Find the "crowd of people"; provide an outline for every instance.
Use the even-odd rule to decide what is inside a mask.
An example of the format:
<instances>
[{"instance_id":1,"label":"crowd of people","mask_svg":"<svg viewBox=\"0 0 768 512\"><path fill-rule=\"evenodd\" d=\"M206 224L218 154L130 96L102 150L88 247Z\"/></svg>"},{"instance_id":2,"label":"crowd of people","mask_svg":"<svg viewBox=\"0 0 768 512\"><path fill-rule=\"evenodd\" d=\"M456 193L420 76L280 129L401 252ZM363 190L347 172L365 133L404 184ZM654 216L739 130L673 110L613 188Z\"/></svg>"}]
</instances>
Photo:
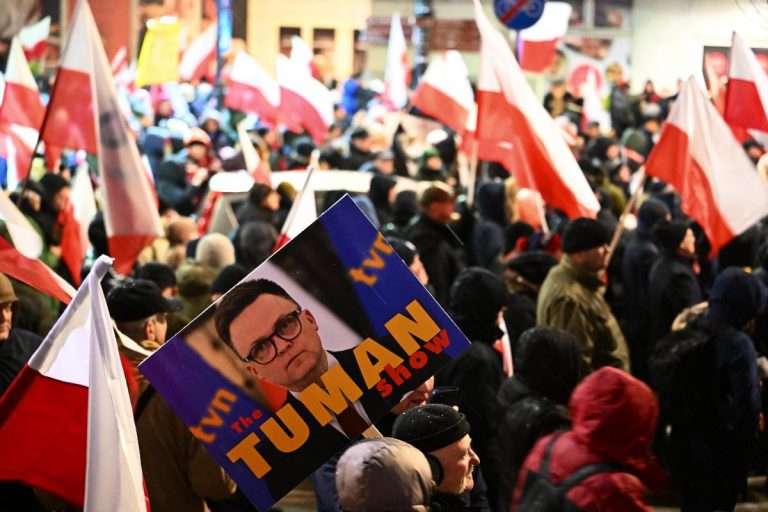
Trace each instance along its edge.
<instances>
[{"instance_id":1,"label":"crowd of people","mask_svg":"<svg viewBox=\"0 0 768 512\"><path fill-rule=\"evenodd\" d=\"M761 221L713 255L701 227L681 210L678 194L663 182L648 179L630 216L622 216L638 171L656 141L674 96L662 98L649 82L640 96L629 96L627 83L616 83L611 91L613 128L581 122L579 99L555 82L544 106L573 136L571 148L602 207L596 218L569 219L549 205L539 209L535 192L518 187L512 172L494 163L480 163L476 185L461 180L458 165L459 135L442 128L415 135L403 122L390 131L377 97L355 76L342 85L334 123L323 144L227 109L217 110L213 88L205 84L139 89L125 95L138 145L150 163L165 233L144 249L130 275L111 274L104 282L110 314L122 336L121 356L134 408L145 483L153 510L248 510L248 505L231 480L135 368L139 363L270 256L297 191L278 177L282 169L343 170L370 174L370 191L352 195L359 206L471 341L471 346L375 424L386 438L361 442L325 464L313 475L319 510L545 510L534 505L569 502L583 510L649 510L647 491L677 488L684 511L731 510L745 495L748 474L765 474L768 452L762 424L768 317L764 313L768 275L768 227ZM62 311L60 303L25 284L0 275L0 393L4 393ZM43 261L70 283L77 280L61 257L62 220L79 154L65 152L56 167L8 192L44 239ZM228 233L210 232L209 182L214 175L246 167L236 128L242 121L260 156L260 169L274 184L255 183L235 212L237 227ZM110 253L103 216L99 213L87 228L91 249L81 268L84 276L96 256ZM6 487L31 510L43 509L51 499L19 486ZM456 387L455 404L428 403L433 387ZM765 165L760 144L752 140L744 144L758 171ZM319 213L345 192L339 189L318 197ZM610 240L620 222L629 227L609 251ZM420 187L402 187L402 177L421 182ZM509 338L511 365L499 340Z\"/></svg>"}]
</instances>

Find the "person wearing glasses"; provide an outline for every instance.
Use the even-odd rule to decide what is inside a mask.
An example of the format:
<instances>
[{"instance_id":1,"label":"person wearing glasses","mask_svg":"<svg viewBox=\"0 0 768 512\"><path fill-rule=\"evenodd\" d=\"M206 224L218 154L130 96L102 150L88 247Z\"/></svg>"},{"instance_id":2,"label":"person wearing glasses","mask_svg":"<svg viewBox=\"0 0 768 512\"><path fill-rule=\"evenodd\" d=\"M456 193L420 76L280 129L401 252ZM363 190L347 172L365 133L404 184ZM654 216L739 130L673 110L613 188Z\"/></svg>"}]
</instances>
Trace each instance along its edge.
<instances>
[{"instance_id":1,"label":"person wearing glasses","mask_svg":"<svg viewBox=\"0 0 768 512\"><path fill-rule=\"evenodd\" d=\"M218 305L214 316L215 326L219 337L232 348L238 357L244 362L246 370L255 377L286 388L295 397L312 383L323 387L321 376L332 366L340 364L363 391L367 390L350 350L331 353L323 348L316 319L309 309L304 309L278 284L267 279L259 279L239 284L224 296ZM359 400L334 417L330 425L350 439L357 437L370 426L375 417L370 417L363 404ZM386 404L381 403L383 414L387 409Z\"/></svg>"}]
</instances>

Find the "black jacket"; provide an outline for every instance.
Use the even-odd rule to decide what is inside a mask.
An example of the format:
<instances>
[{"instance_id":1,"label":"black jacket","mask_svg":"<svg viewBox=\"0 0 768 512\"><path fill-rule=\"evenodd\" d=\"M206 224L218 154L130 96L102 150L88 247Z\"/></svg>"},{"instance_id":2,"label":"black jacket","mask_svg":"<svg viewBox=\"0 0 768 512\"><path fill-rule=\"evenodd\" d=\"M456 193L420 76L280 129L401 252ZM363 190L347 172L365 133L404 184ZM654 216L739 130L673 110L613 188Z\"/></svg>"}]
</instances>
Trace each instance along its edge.
<instances>
[{"instance_id":1,"label":"black jacket","mask_svg":"<svg viewBox=\"0 0 768 512\"><path fill-rule=\"evenodd\" d=\"M684 309L702 301L702 295L699 283L692 269L692 260L677 254L665 252L661 258L653 265L650 275L649 288L649 295L651 319L650 348L662 337L668 333L675 318Z\"/></svg>"},{"instance_id":2,"label":"black jacket","mask_svg":"<svg viewBox=\"0 0 768 512\"><path fill-rule=\"evenodd\" d=\"M423 264L435 291L435 298L443 307L447 306L451 284L459 273L464 267L463 255L459 240L449 227L436 222L422 213L415 222L407 228L405 233L408 239L416 246Z\"/></svg>"},{"instance_id":3,"label":"black jacket","mask_svg":"<svg viewBox=\"0 0 768 512\"><path fill-rule=\"evenodd\" d=\"M651 268L660 257L660 251L649 234L638 230L634 239L630 242L625 250L622 265L622 279L624 295L624 317L622 323L622 329L628 342L633 372L637 376L644 377L647 373L648 346L650 341L651 317L649 297Z\"/></svg>"}]
</instances>

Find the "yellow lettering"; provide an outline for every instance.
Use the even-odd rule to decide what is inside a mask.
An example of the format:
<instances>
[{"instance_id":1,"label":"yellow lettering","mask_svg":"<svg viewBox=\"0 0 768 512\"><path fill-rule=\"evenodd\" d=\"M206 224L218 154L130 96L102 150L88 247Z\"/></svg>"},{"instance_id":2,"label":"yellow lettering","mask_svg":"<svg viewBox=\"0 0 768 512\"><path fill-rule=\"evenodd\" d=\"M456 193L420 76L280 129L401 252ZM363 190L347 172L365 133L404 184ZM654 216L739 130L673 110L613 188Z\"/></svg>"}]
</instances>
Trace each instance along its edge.
<instances>
[{"instance_id":1,"label":"yellow lettering","mask_svg":"<svg viewBox=\"0 0 768 512\"><path fill-rule=\"evenodd\" d=\"M370 286L374 285L377 281L377 276L371 275L367 275L363 269L364 268L354 268L350 269L349 273L353 280L357 282L361 282L365 284Z\"/></svg>"},{"instance_id":2,"label":"yellow lettering","mask_svg":"<svg viewBox=\"0 0 768 512\"><path fill-rule=\"evenodd\" d=\"M380 269L384 267L384 261L381 257L376 251L375 248L371 248L369 252L371 257L366 259L362 262L362 266L369 268Z\"/></svg>"},{"instance_id":3,"label":"yellow lettering","mask_svg":"<svg viewBox=\"0 0 768 512\"><path fill-rule=\"evenodd\" d=\"M355 357L368 389L376 385L381 378L380 375L388 365L394 368L402 363L404 360L371 338L367 338L353 349ZM371 361L371 355L376 360L375 364Z\"/></svg>"},{"instance_id":4,"label":"yellow lettering","mask_svg":"<svg viewBox=\"0 0 768 512\"><path fill-rule=\"evenodd\" d=\"M302 418L297 413L292 404L287 404L277 411L276 415L287 428L288 432L278 423L274 417L267 420L262 424L261 429L267 437L277 449L285 453L293 452L303 445L309 439L309 428Z\"/></svg>"},{"instance_id":5,"label":"yellow lettering","mask_svg":"<svg viewBox=\"0 0 768 512\"><path fill-rule=\"evenodd\" d=\"M385 327L409 356L420 348L418 342L413 338L415 336L424 341L430 340L439 333L440 329L423 307L419 304L417 300L414 300L405 307L412 319L408 318L402 314L398 314L387 322L385 323Z\"/></svg>"},{"instance_id":6,"label":"yellow lettering","mask_svg":"<svg viewBox=\"0 0 768 512\"><path fill-rule=\"evenodd\" d=\"M194 427L190 427L190 430L196 438L206 443L212 443L216 438L216 434L210 433L205 432L201 426L196 426Z\"/></svg>"},{"instance_id":7,"label":"yellow lettering","mask_svg":"<svg viewBox=\"0 0 768 512\"><path fill-rule=\"evenodd\" d=\"M374 243L374 247L383 253L387 255L393 253L393 248L386 243L384 236L379 232L377 238Z\"/></svg>"},{"instance_id":8,"label":"yellow lettering","mask_svg":"<svg viewBox=\"0 0 768 512\"><path fill-rule=\"evenodd\" d=\"M257 451L255 447L260 441L259 437L251 432L233 448L227 452L227 456L231 462L235 463L241 460L245 463L248 468L257 478L261 478L272 469L261 454Z\"/></svg>"},{"instance_id":9,"label":"yellow lettering","mask_svg":"<svg viewBox=\"0 0 768 512\"><path fill-rule=\"evenodd\" d=\"M362 391L349 376L340 365L334 365L321 377L325 390L317 384L313 383L300 393L299 398L317 420L321 426L327 425L333 418L328 409L337 414L342 412L347 406L347 401L354 402L362 396Z\"/></svg>"},{"instance_id":10,"label":"yellow lettering","mask_svg":"<svg viewBox=\"0 0 768 512\"><path fill-rule=\"evenodd\" d=\"M211 405L215 408L220 410L224 412L229 412L231 409L231 405L226 404L225 401L227 401L231 404L234 404L236 400L236 395L233 393L225 389L221 389L217 391L217 392Z\"/></svg>"}]
</instances>

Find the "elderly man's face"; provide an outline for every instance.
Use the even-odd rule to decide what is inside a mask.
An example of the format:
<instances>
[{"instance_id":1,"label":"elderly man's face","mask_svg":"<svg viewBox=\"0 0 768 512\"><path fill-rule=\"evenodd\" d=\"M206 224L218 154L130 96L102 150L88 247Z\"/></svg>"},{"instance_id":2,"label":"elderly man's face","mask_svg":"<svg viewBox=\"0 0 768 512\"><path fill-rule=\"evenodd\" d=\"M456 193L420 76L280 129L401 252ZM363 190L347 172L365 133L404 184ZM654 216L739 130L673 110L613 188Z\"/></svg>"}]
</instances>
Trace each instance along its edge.
<instances>
[{"instance_id":1,"label":"elderly man's face","mask_svg":"<svg viewBox=\"0 0 768 512\"><path fill-rule=\"evenodd\" d=\"M458 441L450 445L434 451L430 453L439 460L443 469L443 479L436 489L440 492L446 494L459 495L474 488L473 471L474 467L480 464L479 458L471 448L471 439L468 434Z\"/></svg>"},{"instance_id":2,"label":"elderly man's face","mask_svg":"<svg viewBox=\"0 0 768 512\"><path fill-rule=\"evenodd\" d=\"M9 338L11 330L12 322L12 312L13 302L5 302L0 304L0 342L5 341Z\"/></svg>"},{"instance_id":3,"label":"elderly man's face","mask_svg":"<svg viewBox=\"0 0 768 512\"><path fill-rule=\"evenodd\" d=\"M301 333L291 341L286 341L277 336L271 336L276 349L276 357L268 364L259 364L253 361L246 363L246 369L252 374L275 384L283 386L292 391L301 391L313 382L317 382L322 374L327 370L327 357L321 343L316 322L310 311L304 309L298 316L301 326ZM296 304L285 298L268 294L263 294L247 307L230 325L230 335L234 349L242 357L246 357L256 344L276 332L278 323L297 309Z\"/></svg>"}]
</instances>

